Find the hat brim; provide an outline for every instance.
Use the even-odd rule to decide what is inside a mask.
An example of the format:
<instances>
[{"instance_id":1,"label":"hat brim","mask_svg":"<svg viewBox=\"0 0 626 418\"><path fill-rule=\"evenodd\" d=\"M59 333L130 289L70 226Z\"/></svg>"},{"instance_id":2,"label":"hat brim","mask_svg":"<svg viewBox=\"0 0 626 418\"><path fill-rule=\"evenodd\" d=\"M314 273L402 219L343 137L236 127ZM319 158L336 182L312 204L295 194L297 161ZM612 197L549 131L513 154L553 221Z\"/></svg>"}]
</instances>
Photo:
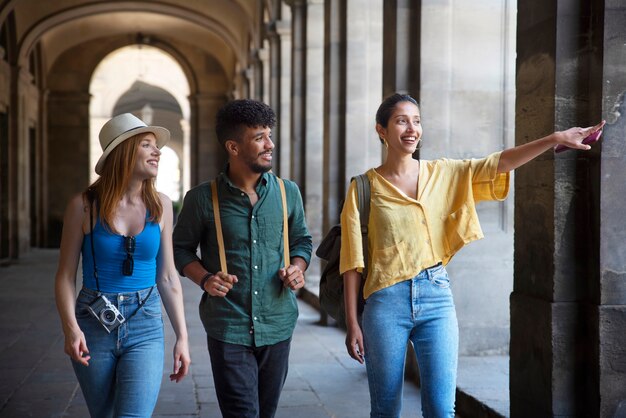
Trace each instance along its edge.
<instances>
[{"instance_id":1,"label":"hat brim","mask_svg":"<svg viewBox=\"0 0 626 418\"><path fill-rule=\"evenodd\" d=\"M165 128L157 126L147 126L130 130L120 135L109 144L96 164L95 171L98 175L102 174L102 170L104 166L107 157L117 146L127 139L143 133L153 133L156 138L157 146L160 150L165 145L166 145L170 138L170 132Z\"/></svg>"}]
</instances>

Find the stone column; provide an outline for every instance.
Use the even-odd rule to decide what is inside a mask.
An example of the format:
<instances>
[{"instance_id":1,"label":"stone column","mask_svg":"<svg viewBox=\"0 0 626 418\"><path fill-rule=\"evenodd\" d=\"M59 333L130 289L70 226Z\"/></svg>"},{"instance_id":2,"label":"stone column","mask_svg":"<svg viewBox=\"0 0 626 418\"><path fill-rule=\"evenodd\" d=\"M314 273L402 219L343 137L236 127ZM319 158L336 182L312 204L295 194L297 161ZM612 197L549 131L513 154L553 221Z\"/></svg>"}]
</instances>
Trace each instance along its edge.
<instances>
[{"instance_id":1,"label":"stone column","mask_svg":"<svg viewBox=\"0 0 626 418\"><path fill-rule=\"evenodd\" d=\"M383 52L383 59L385 63L385 70L383 74L383 96L387 96L395 92L407 93L419 101L420 86L421 28L421 5L419 1L409 0L386 0L384 4L384 25L383 42L385 46Z\"/></svg>"},{"instance_id":2,"label":"stone column","mask_svg":"<svg viewBox=\"0 0 626 418\"><path fill-rule=\"evenodd\" d=\"M626 324L626 254L623 244L626 235L621 214L625 203L622 179L626 171L626 148L623 141L624 123L614 110L624 111L622 92L626 90L626 78L621 69L626 63L622 49L626 39L623 8L612 8L611 2L576 0L566 6L559 0L534 0L520 3L518 8L516 142L520 144L553 131L575 126L587 126L605 117L609 121L601 142L588 152L570 151L560 154L546 153L516 172L515 231L515 279L511 302L511 344L510 375L511 417L546 416L590 416L613 417L620 402L626 398L625 335L623 331Z\"/></svg>"},{"instance_id":3,"label":"stone column","mask_svg":"<svg viewBox=\"0 0 626 418\"><path fill-rule=\"evenodd\" d=\"M324 116L323 181L323 228L325 232L339 221L339 205L345 195L345 147L344 140L345 118L345 102L346 62L345 45L346 27L344 23L346 19L346 9L345 2L340 0L325 0L324 5L324 75L323 112Z\"/></svg>"},{"instance_id":4,"label":"stone column","mask_svg":"<svg viewBox=\"0 0 626 418\"><path fill-rule=\"evenodd\" d=\"M381 146L374 129L375 114L382 98L383 49L382 40L382 28L383 4L382 0L350 0L344 1L330 0L325 2L325 70L324 109L325 119L324 172L325 199L324 220L325 229L339 220L339 204L345 196L346 187L351 177L381 163Z\"/></svg>"},{"instance_id":5,"label":"stone column","mask_svg":"<svg viewBox=\"0 0 626 418\"><path fill-rule=\"evenodd\" d=\"M604 1L604 16L599 16L601 2L595 1L592 11L595 26L604 20L604 34L594 32L598 47L594 54L594 62L598 63L603 58L602 77L594 82L594 88L602 91L602 115L607 118L608 125L605 129L601 146L599 173L596 167L593 172L593 182L599 185L599 195L594 196L600 207L593 225L599 225L599 233L593 233L599 240L599 273L597 289L599 290L597 322L598 336L598 345L593 351L599 362L598 367L599 386L595 391L600 394L599 405L599 417L626 416L626 230L623 211L626 206L626 195L623 181L626 177L626 74L624 70L626 66L626 9L623 2ZM595 66L591 68L594 76L599 76L599 68Z\"/></svg>"},{"instance_id":6,"label":"stone column","mask_svg":"<svg viewBox=\"0 0 626 418\"><path fill-rule=\"evenodd\" d=\"M215 116L219 108L226 103L226 97L219 95L213 95L205 93L200 93L189 96L190 104L192 111L191 124L192 122L191 143L190 170L191 188L200 183L214 178L222 170L227 159L225 152L217 139L215 131Z\"/></svg>"},{"instance_id":7,"label":"stone column","mask_svg":"<svg viewBox=\"0 0 626 418\"><path fill-rule=\"evenodd\" d=\"M292 87L291 92L292 100L291 123L292 154L294 163L292 169L292 179L298 182L303 196L308 226L313 238L313 247L317 249L322 237L323 149L323 88L324 52L323 48L324 34L324 5L322 0L297 0L289 2L292 7L292 35L293 41L292 66ZM317 257L312 257L311 264L307 271L307 289L317 294L319 286L320 262Z\"/></svg>"},{"instance_id":8,"label":"stone column","mask_svg":"<svg viewBox=\"0 0 626 418\"><path fill-rule=\"evenodd\" d=\"M273 131L273 139L276 145L274 166L277 174L284 178L293 179L291 171L293 164L292 140L290 131L291 121L291 60L292 48L291 21L289 16L283 16L283 20L275 21L268 25L268 32L270 56L270 90L269 103L276 113L277 117L277 124ZM289 15L288 10L283 10L283 15Z\"/></svg>"},{"instance_id":9,"label":"stone column","mask_svg":"<svg viewBox=\"0 0 626 418\"><path fill-rule=\"evenodd\" d=\"M58 246L60 242L64 212L69 199L75 194L84 190L88 185L89 174L91 169L89 159L89 106L90 96L87 92L76 91L60 92L52 90L48 96L48 159L47 163L48 171L46 177L48 185L48 215L49 219L48 240L49 246Z\"/></svg>"},{"instance_id":10,"label":"stone column","mask_svg":"<svg viewBox=\"0 0 626 418\"><path fill-rule=\"evenodd\" d=\"M37 194L40 190L39 178L36 174L37 159L42 157L38 153L37 145L38 145L36 129L38 120L39 108L39 92L33 82L33 76L27 68L20 68L18 87L18 94L20 106L18 119L19 121L17 158L18 186L17 193L18 207L22 209L17 212L19 249L20 253L27 252L31 246L35 246L37 242L31 242L31 230L37 228L36 216L32 216L37 205Z\"/></svg>"}]
</instances>

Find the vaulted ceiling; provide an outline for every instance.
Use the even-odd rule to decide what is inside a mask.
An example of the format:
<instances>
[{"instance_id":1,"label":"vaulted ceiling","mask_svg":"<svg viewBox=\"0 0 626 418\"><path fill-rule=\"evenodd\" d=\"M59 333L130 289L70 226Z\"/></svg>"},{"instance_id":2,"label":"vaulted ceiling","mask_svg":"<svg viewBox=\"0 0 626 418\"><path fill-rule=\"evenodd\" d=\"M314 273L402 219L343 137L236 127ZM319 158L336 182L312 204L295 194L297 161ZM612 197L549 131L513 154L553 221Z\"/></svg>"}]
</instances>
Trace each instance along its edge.
<instances>
[{"instance_id":1,"label":"vaulted ceiling","mask_svg":"<svg viewBox=\"0 0 626 418\"><path fill-rule=\"evenodd\" d=\"M36 0L6 0L0 4L0 25L13 11L18 65L26 65L31 52L38 44L44 53L42 64L44 73L54 66L55 61L66 52L79 45L121 35L135 36L138 42L150 43L151 39L156 38L183 45L198 50L211 57L220 65L227 78L234 78L236 70L247 68L249 59L249 51L260 45L261 23L274 7L275 1L261 0L169 0L119 1L63 0L46 1Z\"/></svg>"}]
</instances>

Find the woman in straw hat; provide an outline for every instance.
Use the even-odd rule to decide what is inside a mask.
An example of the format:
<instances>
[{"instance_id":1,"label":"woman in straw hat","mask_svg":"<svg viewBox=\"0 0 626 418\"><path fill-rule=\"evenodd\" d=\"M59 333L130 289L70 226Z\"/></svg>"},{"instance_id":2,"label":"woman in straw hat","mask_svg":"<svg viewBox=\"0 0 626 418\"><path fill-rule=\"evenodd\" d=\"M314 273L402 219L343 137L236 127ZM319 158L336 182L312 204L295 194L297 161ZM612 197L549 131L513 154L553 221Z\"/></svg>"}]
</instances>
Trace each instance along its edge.
<instances>
[{"instance_id":1,"label":"woman in straw hat","mask_svg":"<svg viewBox=\"0 0 626 418\"><path fill-rule=\"evenodd\" d=\"M163 372L164 338L161 314L161 297L176 336L174 351L174 367L170 379L179 383L187 373L190 360L181 286L173 261L171 240L173 216L171 200L163 194L156 191L154 186L162 146L169 140L169 131L161 127L149 126L129 113L114 117L104 125L99 135L103 153L94 170L101 176L82 193L70 200L65 215L55 289L57 305L65 337L65 351L70 357L90 413L94 417L125 416L151 416L157 399ZM76 273L82 253L83 286L76 300Z\"/></svg>"}]
</instances>

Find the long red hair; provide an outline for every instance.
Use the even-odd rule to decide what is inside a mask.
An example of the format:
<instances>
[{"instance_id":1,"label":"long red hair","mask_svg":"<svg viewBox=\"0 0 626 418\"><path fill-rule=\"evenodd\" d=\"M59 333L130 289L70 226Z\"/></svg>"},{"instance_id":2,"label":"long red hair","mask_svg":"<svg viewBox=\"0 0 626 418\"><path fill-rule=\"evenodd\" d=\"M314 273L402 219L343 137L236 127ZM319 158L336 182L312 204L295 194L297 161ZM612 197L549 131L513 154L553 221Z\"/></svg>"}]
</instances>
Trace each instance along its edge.
<instances>
[{"instance_id":1,"label":"long red hair","mask_svg":"<svg viewBox=\"0 0 626 418\"><path fill-rule=\"evenodd\" d=\"M145 134L139 134L125 140L111 151L106 160L101 175L94 183L90 185L85 193L88 199L95 194L98 211L98 216L105 227L109 230L117 232L113 226L118 204L128 187L137 159L137 148ZM150 214L148 221L159 223L163 212L161 201L155 186L155 179L151 178L143 181L141 193L143 202Z\"/></svg>"}]
</instances>

